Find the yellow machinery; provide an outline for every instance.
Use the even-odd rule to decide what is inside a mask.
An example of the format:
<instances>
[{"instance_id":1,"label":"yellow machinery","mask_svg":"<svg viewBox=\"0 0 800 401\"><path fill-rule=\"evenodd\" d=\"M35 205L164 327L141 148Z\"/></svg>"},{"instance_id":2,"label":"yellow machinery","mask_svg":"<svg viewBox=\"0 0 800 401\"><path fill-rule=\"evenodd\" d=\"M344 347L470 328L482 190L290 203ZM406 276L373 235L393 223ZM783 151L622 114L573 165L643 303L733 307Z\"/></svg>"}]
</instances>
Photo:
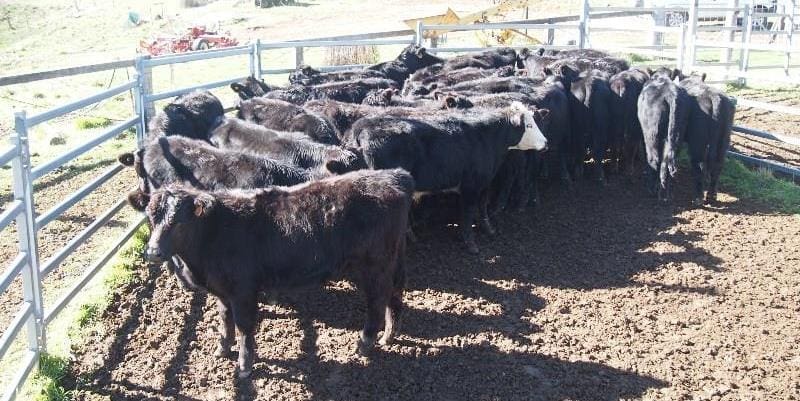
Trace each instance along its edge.
<instances>
[{"instance_id":1,"label":"yellow machinery","mask_svg":"<svg viewBox=\"0 0 800 401\"><path fill-rule=\"evenodd\" d=\"M492 7L460 17L450 8L443 14L407 20L403 21L412 29L416 28L417 21L421 21L425 24L432 24L465 25L477 23L485 23L490 22L493 17L504 15L513 10L521 9L527 6L528 0L501 0L498 4ZM488 46L520 44L541 44L541 41L521 31L513 29L503 29L505 30L474 31L477 39L484 47ZM445 31L425 31L425 38L434 38L439 37L446 33Z\"/></svg>"}]
</instances>

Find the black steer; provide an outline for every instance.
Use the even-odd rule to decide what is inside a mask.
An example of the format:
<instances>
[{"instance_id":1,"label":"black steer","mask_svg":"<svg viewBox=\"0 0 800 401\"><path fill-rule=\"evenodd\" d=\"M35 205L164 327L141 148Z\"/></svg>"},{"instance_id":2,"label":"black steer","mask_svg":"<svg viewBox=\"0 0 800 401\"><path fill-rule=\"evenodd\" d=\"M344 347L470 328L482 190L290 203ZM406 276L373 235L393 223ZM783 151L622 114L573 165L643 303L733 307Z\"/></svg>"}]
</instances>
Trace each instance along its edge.
<instances>
[{"instance_id":1,"label":"black steer","mask_svg":"<svg viewBox=\"0 0 800 401\"><path fill-rule=\"evenodd\" d=\"M298 186L247 191L204 192L189 188L171 187L144 197L134 207L146 211L152 229L146 250L148 261L160 262L176 256L187 263L181 274L190 274L189 279L217 297L220 310L222 334L217 354L227 356L233 343L234 330L238 330L238 377L250 376L255 356L254 334L258 321L258 292L322 283L341 271L348 272L366 299L366 319L357 350L364 356L373 348L381 325L385 329L379 343L383 345L392 342L402 308L402 295L405 283L404 253L408 214L414 188L413 177L401 170L370 171L364 170Z\"/></svg>"},{"instance_id":2,"label":"black steer","mask_svg":"<svg viewBox=\"0 0 800 401\"><path fill-rule=\"evenodd\" d=\"M291 84L307 85L315 85L324 83L345 81L369 78L386 78L386 75L381 72L366 69L338 71L332 72L322 72L306 65L298 67L294 72L290 73L288 79Z\"/></svg>"},{"instance_id":3,"label":"black steer","mask_svg":"<svg viewBox=\"0 0 800 401\"><path fill-rule=\"evenodd\" d=\"M472 67L487 69L493 69L505 66L514 66L517 61L517 53L513 48L503 47L504 48L489 49L482 52L460 55L447 59L443 64L444 69L449 70L454 70Z\"/></svg>"},{"instance_id":4,"label":"black steer","mask_svg":"<svg viewBox=\"0 0 800 401\"><path fill-rule=\"evenodd\" d=\"M395 60L380 63L367 67L366 69L380 72L393 81L401 88L407 78L413 73L422 68L443 62L444 60L430 54L422 47L414 45L409 45L399 54Z\"/></svg>"},{"instance_id":5,"label":"black steer","mask_svg":"<svg viewBox=\"0 0 800 401\"><path fill-rule=\"evenodd\" d=\"M643 88L638 100L637 107L638 118L642 129L648 166L648 183L650 190L657 193L660 200L668 201L671 195L672 181L677 170L676 155L687 126L695 101L687 94L685 90L673 82L669 75L665 75L657 72L654 76Z\"/></svg>"},{"instance_id":6,"label":"black steer","mask_svg":"<svg viewBox=\"0 0 800 401\"><path fill-rule=\"evenodd\" d=\"M611 145L613 152L611 156L617 170L633 175L636 161L639 156L639 148L643 146L642 129L638 119L637 102L643 87L649 78L648 72L640 69L632 69L618 73L610 78L609 85L612 92L612 100L614 104L610 129Z\"/></svg>"},{"instance_id":7,"label":"black steer","mask_svg":"<svg viewBox=\"0 0 800 401\"><path fill-rule=\"evenodd\" d=\"M237 117L243 120L249 121L270 129L281 131L295 131L304 133L317 142L329 144L337 144L339 135L333 124L324 118L297 105L285 101L258 97L240 102L238 106Z\"/></svg>"},{"instance_id":8,"label":"black steer","mask_svg":"<svg viewBox=\"0 0 800 401\"><path fill-rule=\"evenodd\" d=\"M689 157L693 186L693 203L700 206L703 202L704 188L703 184L705 176L709 177L708 190L705 199L706 204L716 202L718 181L730 142L731 131L735 112L735 101L717 89L706 85L703 81L704 77L693 75L688 78L680 81L679 86L686 90L687 94L695 100L687 128L685 139L688 144Z\"/></svg>"},{"instance_id":9,"label":"black steer","mask_svg":"<svg viewBox=\"0 0 800 401\"><path fill-rule=\"evenodd\" d=\"M289 87L272 90L264 95L265 98L283 100L298 105L302 105L310 100L321 99L329 99L352 103L361 103L366 96L373 90L378 89L396 88L397 84L393 80L381 78L367 78L365 79L337 82L332 82L311 86L293 85Z\"/></svg>"},{"instance_id":10,"label":"black steer","mask_svg":"<svg viewBox=\"0 0 800 401\"><path fill-rule=\"evenodd\" d=\"M123 165L133 167L139 177L139 189L130 196L135 197L170 184L184 184L205 190L232 188L258 188L273 185L292 185L330 175L329 171L304 169L288 163L264 157L219 149L201 141L176 136L158 138L144 147L132 153L123 153L117 158Z\"/></svg>"},{"instance_id":11,"label":"black steer","mask_svg":"<svg viewBox=\"0 0 800 401\"><path fill-rule=\"evenodd\" d=\"M422 70L418 71L411 75L404 85L402 95L426 95L438 88L448 87L459 83L487 77L505 77L514 76L514 70L513 66L506 66L494 69L484 69L475 67L471 67L455 70L441 70L437 73L433 74L429 74L426 70L431 69L439 69L439 64Z\"/></svg>"},{"instance_id":12,"label":"black steer","mask_svg":"<svg viewBox=\"0 0 800 401\"><path fill-rule=\"evenodd\" d=\"M578 79L572 82L570 90L573 97L572 104L578 106L572 108L572 118L576 139L573 151L575 165L577 169L577 175L581 176L585 155L585 151L588 146L594 160L596 171L596 179L603 184L605 178L603 163L609 143L609 128L611 124L613 101L608 81L609 75L599 70L591 70L580 74Z\"/></svg>"},{"instance_id":13,"label":"black steer","mask_svg":"<svg viewBox=\"0 0 800 401\"><path fill-rule=\"evenodd\" d=\"M151 134L168 136L177 135L197 139L205 140L208 132L224 114L224 109L219 99L207 91L195 91L180 96L168 104L149 121L149 130Z\"/></svg>"},{"instance_id":14,"label":"black steer","mask_svg":"<svg viewBox=\"0 0 800 401\"><path fill-rule=\"evenodd\" d=\"M389 116L362 119L355 123L346 141L350 146L360 149L368 166L374 169L401 167L412 173L417 184L417 192L459 191L462 199L461 233L468 250L473 253L479 252L471 228L474 217L480 207L481 227L490 234L494 233L487 214L488 189L509 149L542 150L546 148L547 141L537 125L537 119L546 115L544 110L534 113L521 103L515 103L505 109L474 109L466 111L440 111L423 116L406 118Z\"/></svg>"},{"instance_id":15,"label":"black steer","mask_svg":"<svg viewBox=\"0 0 800 401\"><path fill-rule=\"evenodd\" d=\"M219 148L234 151L254 154L289 163L295 166L306 169L317 169L324 167L329 171L336 174L340 174L366 167L360 159L358 154L335 145L324 144L312 141L308 136L299 132L276 132L258 125L233 118L228 118L210 134L209 141Z\"/></svg>"},{"instance_id":16,"label":"black steer","mask_svg":"<svg viewBox=\"0 0 800 401\"><path fill-rule=\"evenodd\" d=\"M267 93L278 88L266 84L263 80L259 80L249 75L243 82L235 82L230 85L231 89L239 96L240 100L247 100L256 97L263 96Z\"/></svg>"}]
</instances>

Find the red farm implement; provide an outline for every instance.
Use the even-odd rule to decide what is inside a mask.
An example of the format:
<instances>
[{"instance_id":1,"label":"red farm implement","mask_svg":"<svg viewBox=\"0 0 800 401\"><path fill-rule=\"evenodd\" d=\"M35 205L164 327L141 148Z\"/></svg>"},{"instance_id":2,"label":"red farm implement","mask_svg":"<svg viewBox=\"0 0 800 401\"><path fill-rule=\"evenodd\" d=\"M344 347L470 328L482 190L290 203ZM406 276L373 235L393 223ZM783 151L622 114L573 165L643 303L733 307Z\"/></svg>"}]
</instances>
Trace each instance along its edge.
<instances>
[{"instance_id":1,"label":"red farm implement","mask_svg":"<svg viewBox=\"0 0 800 401\"><path fill-rule=\"evenodd\" d=\"M150 39L149 41L145 40L140 41L139 52L146 53L155 56L174 53L181 53L190 51L229 47L238 45L238 41L227 33L223 33L207 31L205 26L194 26L187 29L187 30L182 36L161 36Z\"/></svg>"}]
</instances>

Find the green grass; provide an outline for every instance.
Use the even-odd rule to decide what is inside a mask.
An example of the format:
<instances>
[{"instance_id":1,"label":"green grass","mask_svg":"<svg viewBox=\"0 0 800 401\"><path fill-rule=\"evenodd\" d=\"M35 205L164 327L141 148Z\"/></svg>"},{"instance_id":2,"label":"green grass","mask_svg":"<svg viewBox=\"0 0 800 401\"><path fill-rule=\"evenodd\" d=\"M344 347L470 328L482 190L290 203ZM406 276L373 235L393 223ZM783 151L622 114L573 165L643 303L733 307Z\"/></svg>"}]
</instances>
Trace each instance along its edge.
<instances>
[{"instance_id":1,"label":"green grass","mask_svg":"<svg viewBox=\"0 0 800 401\"><path fill-rule=\"evenodd\" d=\"M72 399L72 394L70 390L66 390L62 385L62 382L67 375L69 363L67 358L44 353L40 356L39 363L39 368L33 380L33 386L39 387L41 390L34 398L35 401L66 401Z\"/></svg>"},{"instance_id":2,"label":"green grass","mask_svg":"<svg viewBox=\"0 0 800 401\"><path fill-rule=\"evenodd\" d=\"M738 198L752 201L769 206L776 212L790 214L800 214L800 187L792 182L775 177L772 171L764 168L751 169L738 160L727 157L719 180L720 190L731 194ZM687 149L681 149L678 156L678 160L681 169L690 169Z\"/></svg>"},{"instance_id":3,"label":"green grass","mask_svg":"<svg viewBox=\"0 0 800 401\"><path fill-rule=\"evenodd\" d=\"M800 186L788 181L777 178L768 169L751 170L740 162L729 158L726 162L720 178L721 187L742 199L752 200L770 205L779 212L791 214L800 214Z\"/></svg>"},{"instance_id":4,"label":"green grass","mask_svg":"<svg viewBox=\"0 0 800 401\"><path fill-rule=\"evenodd\" d=\"M113 120L103 117L94 117L89 116L83 117L76 118L75 123L77 129L90 129L107 127L113 124L114 122Z\"/></svg>"},{"instance_id":5,"label":"green grass","mask_svg":"<svg viewBox=\"0 0 800 401\"><path fill-rule=\"evenodd\" d=\"M628 53L628 58L631 63L641 63L646 62L653 61L653 59L649 57L634 53L630 53L629 55Z\"/></svg>"},{"instance_id":6,"label":"green grass","mask_svg":"<svg viewBox=\"0 0 800 401\"><path fill-rule=\"evenodd\" d=\"M134 269L141 264L141 256L149 235L149 231L146 226L142 226L118 253L112 265L104 268L107 272L98 290L92 292L77 309L73 317L67 317L73 321L69 331L69 338L74 343L80 343L85 333L97 323L99 318L109 305L115 292L127 286L137 283L138 276L134 274ZM69 356L67 351L42 354L39 361L39 369L30 383L29 393L34 401L68 401L73 399L73 389L67 389L66 380L69 374Z\"/></svg>"}]
</instances>

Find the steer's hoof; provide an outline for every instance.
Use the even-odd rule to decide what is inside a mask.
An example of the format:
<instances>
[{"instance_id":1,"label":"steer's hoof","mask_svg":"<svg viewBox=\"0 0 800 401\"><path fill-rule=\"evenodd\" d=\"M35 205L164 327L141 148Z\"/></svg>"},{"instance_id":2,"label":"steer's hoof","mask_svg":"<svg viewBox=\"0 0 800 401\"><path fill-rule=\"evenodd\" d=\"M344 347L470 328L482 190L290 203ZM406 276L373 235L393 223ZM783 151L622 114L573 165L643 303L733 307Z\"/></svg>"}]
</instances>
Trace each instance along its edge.
<instances>
[{"instance_id":1,"label":"steer's hoof","mask_svg":"<svg viewBox=\"0 0 800 401\"><path fill-rule=\"evenodd\" d=\"M692 200L691 203L693 207L702 207L704 203L703 198L701 197L697 197Z\"/></svg>"},{"instance_id":2,"label":"steer's hoof","mask_svg":"<svg viewBox=\"0 0 800 401\"><path fill-rule=\"evenodd\" d=\"M229 346L219 345L221 346L218 346L214 353L214 356L218 358L228 358L232 356L232 353Z\"/></svg>"},{"instance_id":3,"label":"steer's hoof","mask_svg":"<svg viewBox=\"0 0 800 401\"><path fill-rule=\"evenodd\" d=\"M393 338L382 336L378 341L378 345L383 346L391 345L393 342Z\"/></svg>"},{"instance_id":4,"label":"steer's hoof","mask_svg":"<svg viewBox=\"0 0 800 401\"><path fill-rule=\"evenodd\" d=\"M237 377L240 379L246 379L250 377L252 373L252 368L250 368L245 370L241 370L237 373Z\"/></svg>"},{"instance_id":5,"label":"steer's hoof","mask_svg":"<svg viewBox=\"0 0 800 401\"><path fill-rule=\"evenodd\" d=\"M712 205L716 205L717 203L717 198L716 194L707 194L707 195L705 199L705 204Z\"/></svg>"},{"instance_id":6,"label":"steer's hoof","mask_svg":"<svg viewBox=\"0 0 800 401\"><path fill-rule=\"evenodd\" d=\"M356 354L363 357L368 357L373 349L374 347L374 342L367 343L359 339L356 350Z\"/></svg>"}]
</instances>

